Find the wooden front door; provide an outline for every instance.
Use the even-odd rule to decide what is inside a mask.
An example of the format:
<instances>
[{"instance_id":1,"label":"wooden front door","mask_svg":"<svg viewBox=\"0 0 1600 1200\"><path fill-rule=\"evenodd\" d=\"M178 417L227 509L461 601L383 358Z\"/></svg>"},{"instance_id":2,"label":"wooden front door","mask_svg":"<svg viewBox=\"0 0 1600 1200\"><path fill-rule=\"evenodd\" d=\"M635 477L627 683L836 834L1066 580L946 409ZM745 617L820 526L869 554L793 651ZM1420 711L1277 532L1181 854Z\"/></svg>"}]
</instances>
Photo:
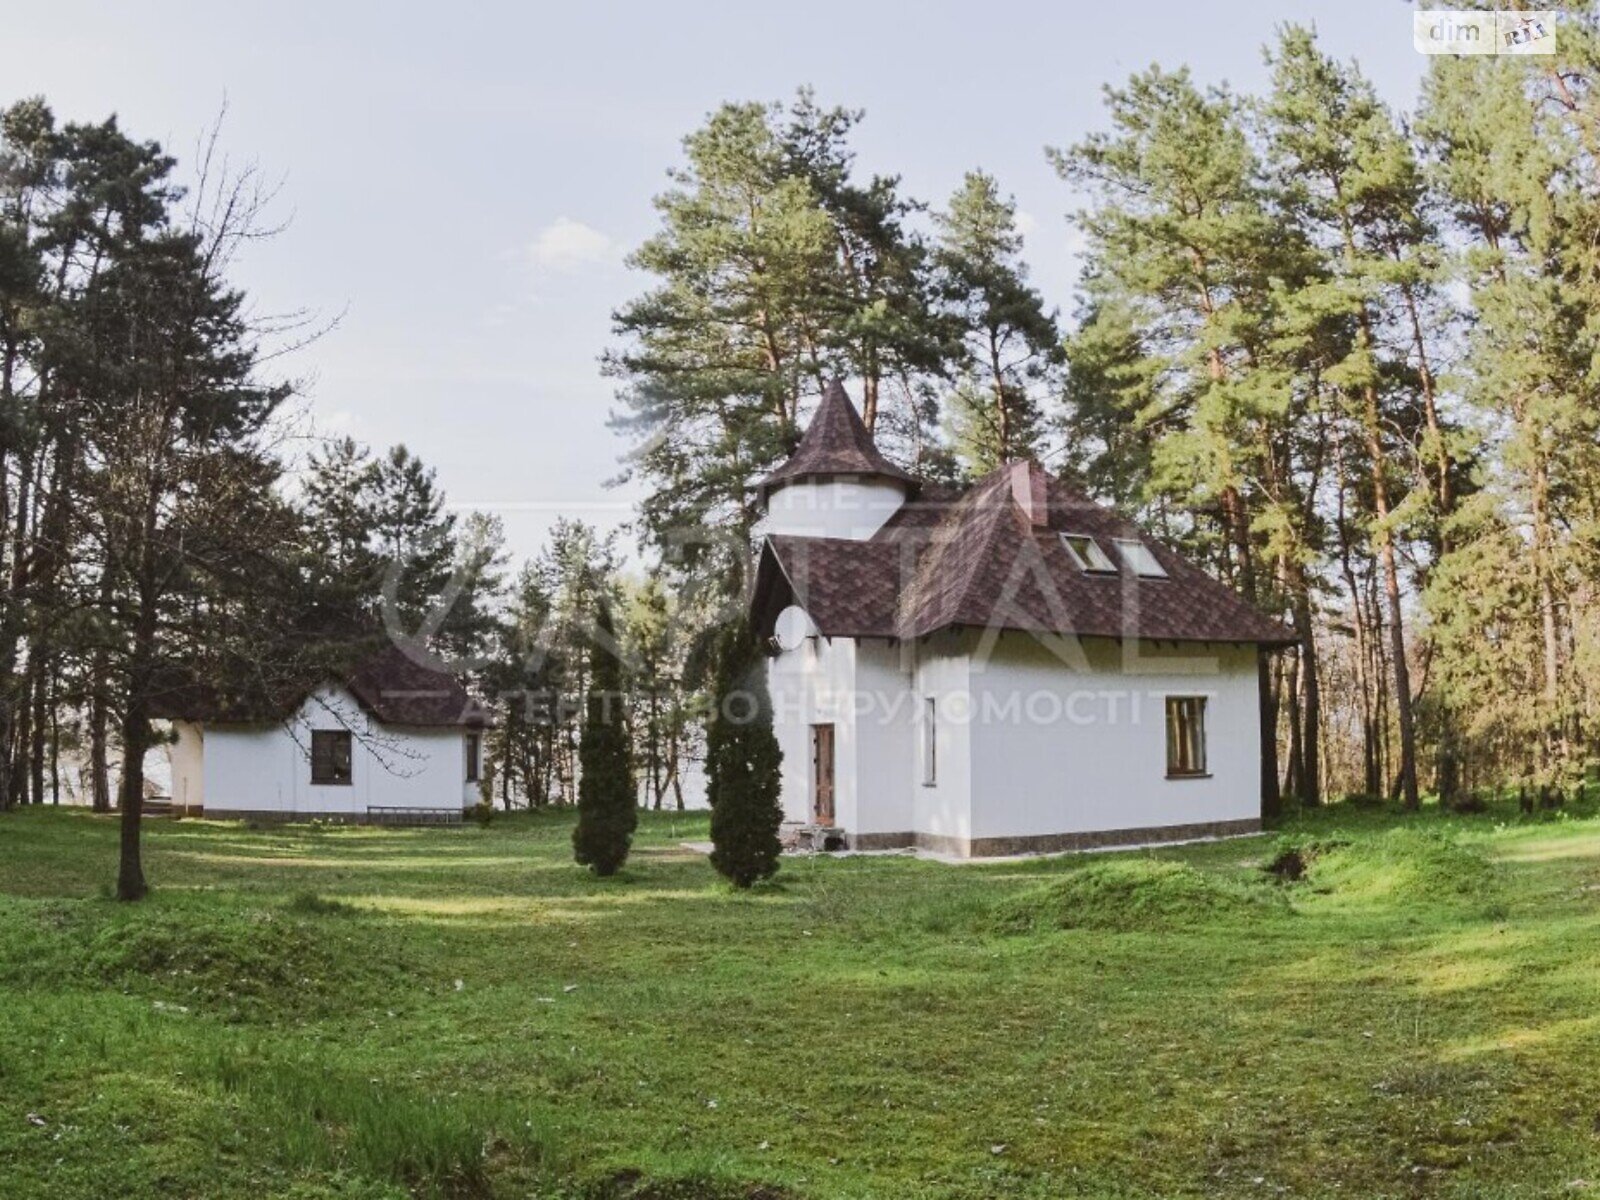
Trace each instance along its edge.
<instances>
[{"instance_id":1,"label":"wooden front door","mask_svg":"<svg viewBox=\"0 0 1600 1200\"><path fill-rule=\"evenodd\" d=\"M815 824L831 826L835 819L834 788L834 726L830 724L812 725L813 777L813 820Z\"/></svg>"}]
</instances>

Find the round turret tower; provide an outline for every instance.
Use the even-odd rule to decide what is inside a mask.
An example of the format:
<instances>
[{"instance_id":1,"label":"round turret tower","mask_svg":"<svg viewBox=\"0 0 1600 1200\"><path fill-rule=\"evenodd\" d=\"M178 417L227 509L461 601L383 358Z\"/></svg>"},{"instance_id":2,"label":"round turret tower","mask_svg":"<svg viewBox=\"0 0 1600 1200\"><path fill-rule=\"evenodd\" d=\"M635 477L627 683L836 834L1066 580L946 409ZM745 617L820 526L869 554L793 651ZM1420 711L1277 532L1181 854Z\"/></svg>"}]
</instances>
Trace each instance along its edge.
<instances>
[{"instance_id":1,"label":"round turret tower","mask_svg":"<svg viewBox=\"0 0 1600 1200\"><path fill-rule=\"evenodd\" d=\"M883 457L840 382L830 382L805 434L792 457L756 485L766 511L758 532L768 534L868 540L880 529L916 489L916 479Z\"/></svg>"}]
</instances>

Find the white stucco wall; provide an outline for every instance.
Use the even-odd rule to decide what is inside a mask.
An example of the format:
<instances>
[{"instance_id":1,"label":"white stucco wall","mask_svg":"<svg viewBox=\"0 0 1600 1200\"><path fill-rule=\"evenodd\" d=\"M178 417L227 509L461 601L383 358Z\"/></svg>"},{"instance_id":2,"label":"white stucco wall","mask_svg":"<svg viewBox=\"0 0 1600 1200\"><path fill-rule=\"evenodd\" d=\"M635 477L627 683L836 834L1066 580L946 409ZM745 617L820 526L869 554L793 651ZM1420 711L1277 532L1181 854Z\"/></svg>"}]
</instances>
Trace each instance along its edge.
<instances>
[{"instance_id":1,"label":"white stucco wall","mask_svg":"<svg viewBox=\"0 0 1600 1200\"><path fill-rule=\"evenodd\" d=\"M905 490L901 485L884 481L858 481L847 478L819 481L802 481L777 488L768 497L765 516L756 526L756 535L778 534L859 540L867 540L880 529L905 501Z\"/></svg>"},{"instance_id":2,"label":"white stucco wall","mask_svg":"<svg viewBox=\"0 0 1600 1200\"><path fill-rule=\"evenodd\" d=\"M968 639L942 633L917 646L914 681L919 727L923 716L923 701L930 697L936 701L934 783L924 783L920 727L905 768L912 783L912 822L907 828L913 832L960 839L971 837L974 788L971 747L971 722L967 719L972 683Z\"/></svg>"},{"instance_id":3,"label":"white stucco wall","mask_svg":"<svg viewBox=\"0 0 1600 1200\"><path fill-rule=\"evenodd\" d=\"M203 757L203 732L195 723L178 721L173 723L174 740L167 746L167 756L170 769L170 797L173 804L181 808L201 808L204 802Z\"/></svg>"},{"instance_id":4,"label":"white stucco wall","mask_svg":"<svg viewBox=\"0 0 1600 1200\"><path fill-rule=\"evenodd\" d=\"M832 722L835 726L835 820L845 827L855 816L855 736L850 714L854 691L856 644L852 639L805 639L798 647L783 652L768 661L768 680L774 711L774 729L782 754L782 796L785 820L808 824L812 818L813 775L811 725Z\"/></svg>"},{"instance_id":5,"label":"white stucco wall","mask_svg":"<svg viewBox=\"0 0 1600 1200\"><path fill-rule=\"evenodd\" d=\"M855 644L855 692L849 711L855 773L851 781L852 821L844 827L857 834L896 833L912 828L915 779L906 766L916 761L917 706L910 685L914 663L901 644L869 639Z\"/></svg>"},{"instance_id":6,"label":"white stucco wall","mask_svg":"<svg viewBox=\"0 0 1600 1200\"><path fill-rule=\"evenodd\" d=\"M478 801L479 784L466 782L466 731L458 728L385 728L369 721L360 706L341 688L328 686L309 697L290 721L272 726L213 726L203 731L203 802L207 814L224 815L231 811L311 815L365 816L370 806L426 808L468 807ZM319 729L352 731L352 779L349 785L311 784L310 732Z\"/></svg>"},{"instance_id":7,"label":"white stucco wall","mask_svg":"<svg viewBox=\"0 0 1600 1200\"><path fill-rule=\"evenodd\" d=\"M811 725L827 721L835 725L835 807L837 824L853 835L913 833L960 841L1155 828L1252 819L1259 816L1259 729L1255 648L1238 646L1144 647L1131 651L1111 639L1050 645L1024 634L940 634L912 645L815 637L769 662L776 731L783 753L783 802L787 821L810 822L812 795ZM1166 773L1166 697L1206 696L1207 777L1168 779ZM934 782L924 783L920 726L929 696L936 700Z\"/></svg>"},{"instance_id":8,"label":"white stucco wall","mask_svg":"<svg viewBox=\"0 0 1600 1200\"><path fill-rule=\"evenodd\" d=\"M1249 819L1259 816L1260 737L1255 648L1234 646L1142 647L1130 661L1122 644L1104 639L1083 642L1081 659L1069 663L1027 635L1008 634L970 660L974 717L970 728L973 838L1144 828ZM1166 778L1166 696L1206 696L1207 778Z\"/></svg>"}]
</instances>

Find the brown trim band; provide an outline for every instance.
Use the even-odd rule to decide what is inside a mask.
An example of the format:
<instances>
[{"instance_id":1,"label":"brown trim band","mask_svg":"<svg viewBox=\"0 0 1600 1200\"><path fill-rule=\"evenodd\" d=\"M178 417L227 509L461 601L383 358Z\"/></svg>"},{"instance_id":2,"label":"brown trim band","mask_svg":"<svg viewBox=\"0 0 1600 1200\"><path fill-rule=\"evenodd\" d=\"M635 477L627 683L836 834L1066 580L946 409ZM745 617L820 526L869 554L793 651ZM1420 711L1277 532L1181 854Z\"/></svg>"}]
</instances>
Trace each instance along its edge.
<instances>
[{"instance_id":1,"label":"brown trim band","mask_svg":"<svg viewBox=\"0 0 1600 1200\"><path fill-rule=\"evenodd\" d=\"M397 819L389 813L379 814L339 812L264 810L209 808L204 811L204 820L233 820L277 824L290 824L314 821L356 825L383 825L418 824L452 825L458 822L449 819L456 810L441 808L420 813L435 819L428 821ZM201 814L192 807L187 815L194 817ZM464 806L460 814L464 818L467 810Z\"/></svg>"},{"instance_id":2,"label":"brown trim band","mask_svg":"<svg viewBox=\"0 0 1600 1200\"><path fill-rule=\"evenodd\" d=\"M852 850L886 850L914 848L961 858L996 857L1023 854L1055 853L1237 836L1259 833L1262 827L1259 818L1123 829L972 839L918 832L846 834L846 842Z\"/></svg>"}]
</instances>

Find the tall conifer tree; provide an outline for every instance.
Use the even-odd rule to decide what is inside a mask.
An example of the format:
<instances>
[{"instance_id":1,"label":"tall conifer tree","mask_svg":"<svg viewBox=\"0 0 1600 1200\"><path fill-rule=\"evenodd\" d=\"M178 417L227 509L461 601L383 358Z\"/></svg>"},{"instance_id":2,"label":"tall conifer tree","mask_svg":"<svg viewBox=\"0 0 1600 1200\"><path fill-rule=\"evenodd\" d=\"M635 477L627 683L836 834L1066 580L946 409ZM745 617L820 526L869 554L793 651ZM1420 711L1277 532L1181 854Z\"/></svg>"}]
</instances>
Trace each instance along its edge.
<instances>
[{"instance_id":1,"label":"tall conifer tree","mask_svg":"<svg viewBox=\"0 0 1600 1200\"><path fill-rule=\"evenodd\" d=\"M590 677L579 744L578 821L573 833L575 860L603 878L614 875L626 861L637 822L637 806L622 663L609 604L602 598L595 609Z\"/></svg>"},{"instance_id":2,"label":"tall conifer tree","mask_svg":"<svg viewBox=\"0 0 1600 1200\"><path fill-rule=\"evenodd\" d=\"M747 888L778 871L780 851L782 754L775 735L764 659L747 621L731 623L722 633L716 662L712 712L707 731L707 797L711 807L712 865L737 888Z\"/></svg>"},{"instance_id":3,"label":"tall conifer tree","mask_svg":"<svg viewBox=\"0 0 1600 1200\"><path fill-rule=\"evenodd\" d=\"M962 340L957 383L950 400L952 433L957 455L971 475L981 475L1008 460L1035 456L1041 432L1041 397L1055 385L1055 369L1062 360L1060 333L1040 294L1028 284L1014 202L1002 196L994 179L981 172L969 172L938 221L940 234L936 257L943 297Z\"/></svg>"}]
</instances>

